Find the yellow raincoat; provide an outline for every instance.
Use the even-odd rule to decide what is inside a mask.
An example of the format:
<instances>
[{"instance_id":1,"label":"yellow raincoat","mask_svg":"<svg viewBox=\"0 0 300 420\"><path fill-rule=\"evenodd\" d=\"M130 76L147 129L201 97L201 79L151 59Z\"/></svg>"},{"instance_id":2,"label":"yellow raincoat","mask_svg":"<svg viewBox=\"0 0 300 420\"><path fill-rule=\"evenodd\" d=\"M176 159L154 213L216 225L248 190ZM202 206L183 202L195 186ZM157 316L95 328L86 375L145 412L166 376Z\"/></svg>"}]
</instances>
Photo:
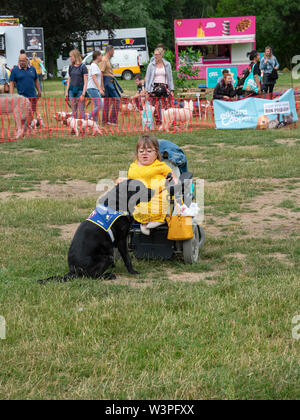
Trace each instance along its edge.
<instances>
[{"instance_id":1,"label":"yellow raincoat","mask_svg":"<svg viewBox=\"0 0 300 420\"><path fill-rule=\"evenodd\" d=\"M137 161L131 164L128 173L128 177L131 179L137 179L141 181L149 188L155 190L155 194L149 203L142 202L137 205L134 211L133 216L136 221L143 224L147 223L151 221L164 222L168 210L167 191L162 191L165 187L165 178L168 173L172 172L172 170L166 163L156 160L150 165L142 166L138 165Z\"/></svg>"}]
</instances>

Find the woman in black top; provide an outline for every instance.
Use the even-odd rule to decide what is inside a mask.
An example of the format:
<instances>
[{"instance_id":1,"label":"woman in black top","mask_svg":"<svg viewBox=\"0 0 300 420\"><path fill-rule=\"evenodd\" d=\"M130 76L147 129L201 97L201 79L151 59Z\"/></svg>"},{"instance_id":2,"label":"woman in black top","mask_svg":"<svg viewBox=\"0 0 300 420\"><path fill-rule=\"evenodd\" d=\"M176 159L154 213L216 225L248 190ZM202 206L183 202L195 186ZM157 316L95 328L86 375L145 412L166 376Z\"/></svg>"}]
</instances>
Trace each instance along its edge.
<instances>
[{"instance_id":1,"label":"woman in black top","mask_svg":"<svg viewBox=\"0 0 300 420\"><path fill-rule=\"evenodd\" d=\"M74 118L85 119L85 97L87 89L88 75L88 71L86 66L82 62L81 53L77 50L72 50L69 54L71 64L69 67L69 76L65 96L70 99L73 114ZM80 112L78 112L78 108L80 108Z\"/></svg>"},{"instance_id":2,"label":"woman in black top","mask_svg":"<svg viewBox=\"0 0 300 420\"><path fill-rule=\"evenodd\" d=\"M256 83L258 87L258 94L261 94L261 86L260 81L261 73L259 61L260 61L260 57L259 53L255 50L254 50L247 54L248 55L251 62L249 67L250 73L253 69L253 75ZM255 94L254 91L253 94Z\"/></svg>"},{"instance_id":3,"label":"woman in black top","mask_svg":"<svg viewBox=\"0 0 300 420\"><path fill-rule=\"evenodd\" d=\"M233 88L232 78L231 74L227 73L229 74L224 74L224 79L219 82L214 90L213 99L217 99L228 100L236 95L234 87Z\"/></svg>"}]
</instances>

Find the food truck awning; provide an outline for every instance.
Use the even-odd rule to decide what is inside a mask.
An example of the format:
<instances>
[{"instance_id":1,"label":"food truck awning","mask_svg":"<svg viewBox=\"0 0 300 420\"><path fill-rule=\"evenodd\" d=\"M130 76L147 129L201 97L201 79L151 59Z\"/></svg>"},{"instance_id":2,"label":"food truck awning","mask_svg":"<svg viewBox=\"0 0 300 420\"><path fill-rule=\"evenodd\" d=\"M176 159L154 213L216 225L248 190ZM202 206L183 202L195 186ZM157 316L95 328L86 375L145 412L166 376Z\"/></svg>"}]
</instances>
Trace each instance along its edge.
<instances>
[{"instance_id":1,"label":"food truck awning","mask_svg":"<svg viewBox=\"0 0 300 420\"><path fill-rule=\"evenodd\" d=\"M247 43L251 43L256 41L256 39L255 35L237 35L233 36L229 36L223 37L225 36L209 37L200 37L202 38L197 37L193 38L189 37L180 38L176 38L175 41L177 45L183 45L181 46L188 45L209 45L226 44Z\"/></svg>"}]
</instances>

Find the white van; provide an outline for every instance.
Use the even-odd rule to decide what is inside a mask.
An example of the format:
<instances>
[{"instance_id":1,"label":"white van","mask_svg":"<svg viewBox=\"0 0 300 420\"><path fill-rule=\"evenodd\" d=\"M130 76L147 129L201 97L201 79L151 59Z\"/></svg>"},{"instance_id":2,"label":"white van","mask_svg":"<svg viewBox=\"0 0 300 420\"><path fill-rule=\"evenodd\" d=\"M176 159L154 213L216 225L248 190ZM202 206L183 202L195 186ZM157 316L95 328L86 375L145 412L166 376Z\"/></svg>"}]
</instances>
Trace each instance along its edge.
<instances>
[{"instance_id":1,"label":"white van","mask_svg":"<svg viewBox=\"0 0 300 420\"><path fill-rule=\"evenodd\" d=\"M136 75L140 73L139 54L137 50L131 49L118 50L114 49L114 55L111 60L111 63L113 68L113 72L116 77L121 77L125 80L130 80ZM93 53L91 52L84 57L83 62L87 67L89 69L93 59L92 58ZM63 78L68 72L68 66L65 66L63 70ZM101 53L104 54L104 52Z\"/></svg>"},{"instance_id":2,"label":"white van","mask_svg":"<svg viewBox=\"0 0 300 420\"><path fill-rule=\"evenodd\" d=\"M114 46L115 50L129 50L133 49L138 51L139 57L139 62L140 66L146 65L149 61L149 53L148 49L146 28L126 28L124 29L116 29L112 31L113 35L106 30L100 31L89 31L85 33L84 38L78 43L74 43L73 47L81 50L83 55L87 54L95 50L99 50L104 51L107 45L111 45ZM69 62L69 52L70 50L64 43L61 48L61 53L57 61L58 74L64 77L66 73L64 67L68 66Z\"/></svg>"}]
</instances>

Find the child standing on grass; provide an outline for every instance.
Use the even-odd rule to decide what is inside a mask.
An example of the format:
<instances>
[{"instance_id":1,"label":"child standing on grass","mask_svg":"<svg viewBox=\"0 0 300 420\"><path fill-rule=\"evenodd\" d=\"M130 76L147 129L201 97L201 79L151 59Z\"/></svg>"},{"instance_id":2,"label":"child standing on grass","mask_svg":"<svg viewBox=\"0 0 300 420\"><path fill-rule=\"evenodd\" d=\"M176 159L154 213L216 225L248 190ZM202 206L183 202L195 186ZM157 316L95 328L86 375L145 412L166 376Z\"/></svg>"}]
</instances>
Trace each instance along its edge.
<instances>
[{"instance_id":1,"label":"child standing on grass","mask_svg":"<svg viewBox=\"0 0 300 420\"><path fill-rule=\"evenodd\" d=\"M131 98L133 102L133 104L136 110L142 110L143 108L143 104L146 92L145 90L144 81L141 77L142 76L137 75L135 78L135 81L137 89L137 94L132 97Z\"/></svg>"},{"instance_id":2,"label":"child standing on grass","mask_svg":"<svg viewBox=\"0 0 300 420\"><path fill-rule=\"evenodd\" d=\"M177 180L170 167L165 163L161 161L161 156L157 139L147 134L140 137L136 147L136 159L130 166L128 176L131 179L137 179L141 181L149 188L155 190L155 194L149 203L145 203L143 202L137 205L133 214L134 219L141 224L141 230L143 234L150 235L150 230L164 223L168 210L168 202L167 197L168 193L165 189L166 176L171 173L174 181L176 184Z\"/></svg>"}]
</instances>

